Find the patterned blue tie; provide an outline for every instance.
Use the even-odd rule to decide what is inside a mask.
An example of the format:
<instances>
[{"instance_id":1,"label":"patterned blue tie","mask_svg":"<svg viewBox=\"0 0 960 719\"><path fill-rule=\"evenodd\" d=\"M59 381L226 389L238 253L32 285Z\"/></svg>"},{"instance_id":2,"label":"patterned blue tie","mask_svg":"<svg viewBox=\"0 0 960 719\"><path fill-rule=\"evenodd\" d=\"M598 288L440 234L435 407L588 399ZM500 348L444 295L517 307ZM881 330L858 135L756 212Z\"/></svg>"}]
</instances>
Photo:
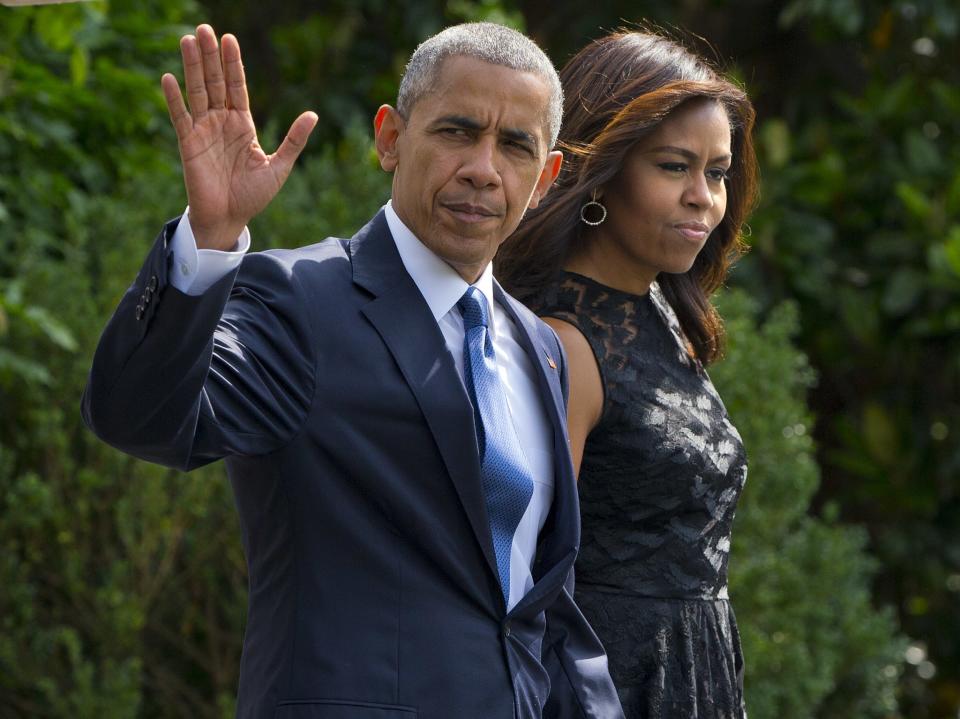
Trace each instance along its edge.
<instances>
[{"instance_id":1,"label":"patterned blue tie","mask_svg":"<svg viewBox=\"0 0 960 719\"><path fill-rule=\"evenodd\" d=\"M466 384L474 407L481 462L481 476L503 595L508 604L510 591L510 562L513 536L533 494L533 479L510 415L504 390L499 379L494 349L488 330L489 315L485 295L472 285L457 303L465 322L464 357Z\"/></svg>"}]
</instances>

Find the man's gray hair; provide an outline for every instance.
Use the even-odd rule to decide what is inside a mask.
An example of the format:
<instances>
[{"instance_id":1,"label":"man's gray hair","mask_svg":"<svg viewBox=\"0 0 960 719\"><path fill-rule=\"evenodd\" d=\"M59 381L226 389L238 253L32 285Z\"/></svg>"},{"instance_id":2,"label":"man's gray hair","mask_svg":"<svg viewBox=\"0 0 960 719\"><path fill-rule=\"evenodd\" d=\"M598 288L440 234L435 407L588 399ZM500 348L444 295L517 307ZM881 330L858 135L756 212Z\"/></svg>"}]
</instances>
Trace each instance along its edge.
<instances>
[{"instance_id":1,"label":"man's gray hair","mask_svg":"<svg viewBox=\"0 0 960 719\"><path fill-rule=\"evenodd\" d=\"M397 109L402 117L408 118L414 106L424 95L428 94L446 57L457 56L472 57L492 64L532 73L543 79L550 89L550 102L547 112L547 127L550 137L549 148L556 143L562 118L563 92L556 69L541 48L528 37L510 28L489 21L452 26L429 38L419 45L409 60L402 78L397 100Z\"/></svg>"}]
</instances>

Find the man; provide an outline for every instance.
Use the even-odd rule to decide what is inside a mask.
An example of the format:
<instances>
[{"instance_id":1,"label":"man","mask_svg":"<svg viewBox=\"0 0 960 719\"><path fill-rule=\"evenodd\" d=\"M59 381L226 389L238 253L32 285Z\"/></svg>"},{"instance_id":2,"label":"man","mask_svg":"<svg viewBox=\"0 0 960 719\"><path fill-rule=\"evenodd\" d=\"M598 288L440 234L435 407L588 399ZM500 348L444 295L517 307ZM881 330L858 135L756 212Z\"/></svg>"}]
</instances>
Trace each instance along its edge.
<instances>
[{"instance_id":1,"label":"man","mask_svg":"<svg viewBox=\"0 0 960 719\"><path fill-rule=\"evenodd\" d=\"M243 254L250 241L245 226L277 193L317 121L312 113L301 114L274 156L261 150L249 112L238 42L203 25L181 41L189 113L173 76L161 80L180 147L189 202L188 213L166 226L101 338L83 401L84 418L100 438L138 457L187 470L225 456L239 512L250 577L250 607L241 668L238 714L244 717L339 719L622 717L602 650L570 598L571 571L579 539L576 493L563 422L565 367L555 335L497 287L489 271L496 249L556 178L562 157L551 149L558 131L561 97L556 71L536 45L513 30L485 23L452 27L420 45L405 72L396 108L384 105L375 116L376 144L382 167L394 174L391 202L349 241L333 238L298 250Z\"/></svg>"}]
</instances>

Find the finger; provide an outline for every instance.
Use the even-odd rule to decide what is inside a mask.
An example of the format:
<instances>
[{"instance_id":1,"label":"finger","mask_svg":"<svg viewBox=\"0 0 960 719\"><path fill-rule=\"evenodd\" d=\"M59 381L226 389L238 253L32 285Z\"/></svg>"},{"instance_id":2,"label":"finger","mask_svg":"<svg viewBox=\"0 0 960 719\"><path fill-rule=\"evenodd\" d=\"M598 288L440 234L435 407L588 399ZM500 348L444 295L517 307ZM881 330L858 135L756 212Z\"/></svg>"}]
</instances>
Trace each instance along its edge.
<instances>
[{"instance_id":1,"label":"finger","mask_svg":"<svg viewBox=\"0 0 960 719\"><path fill-rule=\"evenodd\" d=\"M172 74L166 72L161 79L161 85L171 120L178 137L183 139L192 128L192 119L186 108L178 82Z\"/></svg>"},{"instance_id":2,"label":"finger","mask_svg":"<svg viewBox=\"0 0 960 719\"><path fill-rule=\"evenodd\" d=\"M197 38L202 58L204 80L210 109L223 109L225 102L225 91L224 76L217 39L212 27L206 23L197 27Z\"/></svg>"},{"instance_id":3,"label":"finger","mask_svg":"<svg viewBox=\"0 0 960 719\"><path fill-rule=\"evenodd\" d=\"M198 120L206 115L208 107L208 99L203 75L202 62L196 37L188 35L181 38L181 52L183 59L185 84L190 110L194 119Z\"/></svg>"},{"instance_id":4,"label":"finger","mask_svg":"<svg viewBox=\"0 0 960 719\"><path fill-rule=\"evenodd\" d=\"M303 150L310 135L318 122L318 116L312 112L304 112L294 121L281 145L271 158L271 165L276 164L283 178L289 172L298 156Z\"/></svg>"},{"instance_id":5,"label":"finger","mask_svg":"<svg viewBox=\"0 0 960 719\"><path fill-rule=\"evenodd\" d=\"M222 57L225 76L227 97L227 106L244 111L249 110L249 102L244 72L239 45L236 37L231 34L225 34L222 39L221 44Z\"/></svg>"}]
</instances>

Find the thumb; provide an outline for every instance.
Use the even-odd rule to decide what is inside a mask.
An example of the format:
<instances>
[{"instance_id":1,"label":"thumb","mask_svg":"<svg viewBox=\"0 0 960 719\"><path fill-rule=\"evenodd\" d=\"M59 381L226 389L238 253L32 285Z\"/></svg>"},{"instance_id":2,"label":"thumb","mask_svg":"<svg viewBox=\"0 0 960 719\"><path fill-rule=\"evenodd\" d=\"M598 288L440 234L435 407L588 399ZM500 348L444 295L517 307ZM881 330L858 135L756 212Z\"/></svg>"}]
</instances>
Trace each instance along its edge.
<instances>
[{"instance_id":1,"label":"thumb","mask_svg":"<svg viewBox=\"0 0 960 719\"><path fill-rule=\"evenodd\" d=\"M285 138L277 150L271 157L271 164L276 164L277 168L284 176L289 172L297 158L303 150L310 135L314 129L319 119L316 113L308 111L301 114L292 124Z\"/></svg>"}]
</instances>

